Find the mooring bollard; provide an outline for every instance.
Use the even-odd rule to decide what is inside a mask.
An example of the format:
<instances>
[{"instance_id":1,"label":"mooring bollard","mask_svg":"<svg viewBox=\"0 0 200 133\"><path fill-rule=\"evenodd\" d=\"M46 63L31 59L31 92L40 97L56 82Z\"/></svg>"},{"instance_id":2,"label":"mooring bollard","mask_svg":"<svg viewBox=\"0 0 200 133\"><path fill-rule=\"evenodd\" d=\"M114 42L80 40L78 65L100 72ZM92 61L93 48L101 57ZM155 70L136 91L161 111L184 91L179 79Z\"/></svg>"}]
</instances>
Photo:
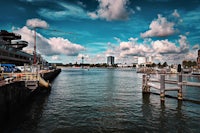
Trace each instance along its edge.
<instances>
[{"instance_id":1,"label":"mooring bollard","mask_svg":"<svg viewBox=\"0 0 200 133\"><path fill-rule=\"evenodd\" d=\"M179 88L178 93L178 100L182 100L183 99L182 88L182 74L179 74L178 77L178 84Z\"/></svg>"},{"instance_id":2,"label":"mooring bollard","mask_svg":"<svg viewBox=\"0 0 200 133\"><path fill-rule=\"evenodd\" d=\"M150 88L147 83L148 83L149 77L147 75L143 75L142 86L142 92L145 93L149 93L150 92Z\"/></svg>"},{"instance_id":3,"label":"mooring bollard","mask_svg":"<svg viewBox=\"0 0 200 133\"><path fill-rule=\"evenodd\" d=\"M161 74L163 75L160 75L160 100L163 101L165 100L165 75Z\"/></svg>"}]
</instances>

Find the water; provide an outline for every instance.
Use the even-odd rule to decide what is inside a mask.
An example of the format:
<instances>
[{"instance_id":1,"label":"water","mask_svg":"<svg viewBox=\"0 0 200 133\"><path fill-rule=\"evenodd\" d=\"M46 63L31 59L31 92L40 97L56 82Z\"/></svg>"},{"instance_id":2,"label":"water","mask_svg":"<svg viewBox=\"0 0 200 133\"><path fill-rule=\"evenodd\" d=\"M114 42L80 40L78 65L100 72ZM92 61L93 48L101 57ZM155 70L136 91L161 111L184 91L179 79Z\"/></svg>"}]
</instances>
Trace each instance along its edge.
<instances>
[{"instance_id":1,"label":"water","mask_svg":"<svg viewBox=\"0 0 200 133\"><path fill-rule=\"evenodd\" d=\"M141 89L142 75L137 73L133 70L105 69L64 69L52 83L52 89L50 95L41 95L36 97L33 103L19 114L18 117L13 117L5 126L5 132L10 132L19 133L24 132L47 133L51 132L55 133L66 132L109 132L175 132L187 132L192 133L199 132L200 128L200 104L187 101L179 102L175 99L171 98L166 98L165 104L161 104L159 95L149 94L151 95L143 95ZM200 100L200 88L185 88L183 93L190 92L190 96L185 94L188 98L192 98L196 100Z\"/></svg>"}]
</instances>

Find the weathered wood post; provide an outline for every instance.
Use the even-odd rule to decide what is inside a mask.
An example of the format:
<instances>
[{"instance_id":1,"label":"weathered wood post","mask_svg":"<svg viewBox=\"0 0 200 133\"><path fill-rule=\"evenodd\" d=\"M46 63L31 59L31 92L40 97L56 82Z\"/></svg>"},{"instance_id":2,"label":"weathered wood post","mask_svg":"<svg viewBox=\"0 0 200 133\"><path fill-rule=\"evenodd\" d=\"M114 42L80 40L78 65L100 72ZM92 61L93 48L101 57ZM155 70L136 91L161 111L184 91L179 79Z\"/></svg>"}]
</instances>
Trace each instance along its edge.
<instances>
[{"instance_id":1,"label":"weathered wood post","mask_svg":"<svg viewBox=\"0 0 200 133\"><path fill-rule=\"evenodd\" d=\"M149 78L148 80L149 77L148 76L144 74L143 76L142 85L142 92L145 93L149 93L150 91L150 87L148 86L148 82Z\"/></svg>"},{"instance_id":2,"label":"weathered wood post","mask_svg":"<svg viewBox=\"0 0 200 133\"><path fill-rule=\"evenodd\" d=\"M178 93L178 100L182 100L183 99L182 88L182 74L179 74L178 77L178 84L179 88Z\"/></svg>"},{"instance_id":3,"label":"weathered wood post","mask_svg":"<svg viewBox=\"0 0 200 133\"><path fill-rule=\"evenodd\" d=\"M166 75L162 74L160 76L160 100L163 101L165 100L165 76Z\"/></svg>"}]
</instances>

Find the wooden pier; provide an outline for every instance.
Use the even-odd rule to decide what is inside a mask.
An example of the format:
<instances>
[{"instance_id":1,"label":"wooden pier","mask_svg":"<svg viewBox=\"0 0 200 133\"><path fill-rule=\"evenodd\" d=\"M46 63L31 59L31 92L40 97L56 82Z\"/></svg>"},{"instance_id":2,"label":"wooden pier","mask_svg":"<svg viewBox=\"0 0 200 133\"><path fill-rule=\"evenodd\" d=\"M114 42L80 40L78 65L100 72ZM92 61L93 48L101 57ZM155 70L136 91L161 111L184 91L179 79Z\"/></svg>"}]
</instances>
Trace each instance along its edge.
<instances>
[{"instance_id":1,"label":"wooden pier","mask_svg":"<svg viewBox=\"0 0 200 133\"><path fill-rule=\"evenodd\" d=\"M30 66L26 65L24 67L24 71L23 71L19 73L14 72L8 73L3 73L5 72L0 73L0 87L5 85L8 84L16 82L20 82L21 81L25 82L25 87L33 91L39 87L40 86L44 87L45 88L49 89L50 85L49 80L53 79L55 75L54 73L57 73L56 70L40 70L40 69L39 65L34 65Z\"/></svg>"},{"instance_id":2,"label":"wooden pier","mask_svg":"<svg viewBox=\"0 0 200 133\"><path fill-rule=\"evenodd\" d=\"M176 80L172 80L166 79L166 75L165 74L161 74L160 73L159 78L151 78L151 75L147 74L146 74L142 76L142 92L145 93L150 93L150 88L160 90L160 99L161 101L165 101L165 92L168 91L177 91L177 99L179 100L183 100L183 86L187 86L200 87L200 83L195 82L183 81L183 76L182 74L178 74L178 79ZM167 86L167 84L172 84L170 87ZM171 86L173 85L173 87L171 87Z\"/></svg>"}]
</instances>

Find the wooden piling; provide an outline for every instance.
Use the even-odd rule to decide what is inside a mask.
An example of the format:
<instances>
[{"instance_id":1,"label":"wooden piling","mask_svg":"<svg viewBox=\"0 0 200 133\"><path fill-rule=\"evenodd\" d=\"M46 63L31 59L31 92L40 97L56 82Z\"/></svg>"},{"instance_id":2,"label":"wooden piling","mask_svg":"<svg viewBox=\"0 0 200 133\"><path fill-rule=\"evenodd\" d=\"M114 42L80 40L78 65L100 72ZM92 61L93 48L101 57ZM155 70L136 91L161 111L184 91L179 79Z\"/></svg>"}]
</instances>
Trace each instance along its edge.
<instances>
[{"instance_id":1,"label":"wooden piling","mask_svg":"<svg viewBox=\"0 0 200 133\"><path fill-rule=\"evenodd\" d=\"M148 76L147 75L143 75L142 86L142 92L145 93L149 93L150 91L150 87L148 85Z\"/></svg>"},{"instance_id":2,"label":"wooden piling","mask_svg":"<svg viewBox=\"0 0 200 133\"><path fill-rule=\"evenodd\" d=\"M178 93L178 100L182 100L183 99L182 88L182 74L179 74L178 77L178 84L179 88Z\"/></svg>"},{"instance_id":3,"label":"wooden piling","mask_svg":"<svg viewBox=\"0 0 200 133\"><path fill-rule=\"evenodd\" d=\"M199 82L195 82L183 81L183 76L180 72L177 76L177 80L170 80L172 79L165 80L165 74L161 74L159 79L152 78L151 80L150 75L143 75L142 86L142 92L145 93L150 93L150 87L155 89L160 90L160 97L161 103L164 103L165 99L165 91L176 91L178 92L177 97L178 101L180 101L180 103L183 99L183 86L187 86L200 87L200 83ZM165 86L165 84L173 84L177 86L171 87L173 86L168 87L170 86ZM156 84L154 84L154 82L159 83L160 83L160 85Z\"/></svg>"},{"instance_id":4,"label":"wooden piling","mask_svg":"<svg viewBox=\"0 0 200 133\"><path fill-rule=\"evenodd\" d=\"M165 75L161 74L163 75L160 75L160 100L163 101L165 100Z\"/></svg>"}]
</instances>

